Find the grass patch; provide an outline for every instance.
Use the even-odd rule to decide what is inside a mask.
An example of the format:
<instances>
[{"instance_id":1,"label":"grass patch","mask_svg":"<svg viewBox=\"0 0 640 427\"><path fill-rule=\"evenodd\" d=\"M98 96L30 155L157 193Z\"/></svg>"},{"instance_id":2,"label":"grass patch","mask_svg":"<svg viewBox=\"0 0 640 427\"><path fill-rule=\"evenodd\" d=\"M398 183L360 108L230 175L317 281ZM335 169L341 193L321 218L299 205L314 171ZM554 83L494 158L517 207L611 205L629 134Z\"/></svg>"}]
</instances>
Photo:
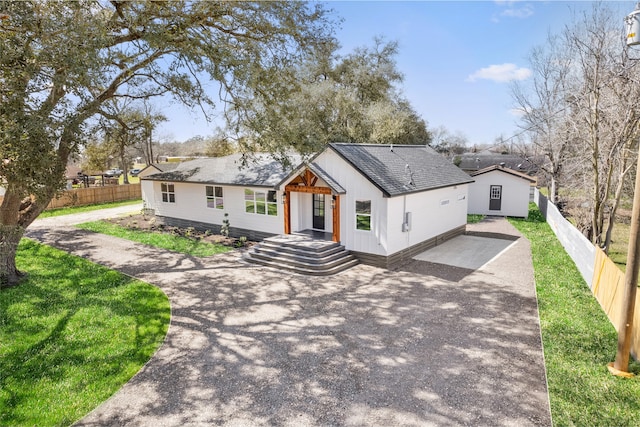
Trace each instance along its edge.
<instances>
[{"instance_id":1,"label":"grass patch","mask_svg":"<svg viewBox=\"0 0 640 427\"><path fill-rule=\"evenodd\" d=\"M626 267L628 248L630 228L630 224L620 222L616 222L612 231L612 241L608 253L609 258L620 268L622 272L626 272Z\"/></svg>"},{"instance_id":2,"label":"grass patch","mask_svg":"<svg viewBox=\"0 0 640 427\"><path fill-rule=\"evenodd\" d=\"M22 285L0 291L0 426L38 426L69 425L81 418L114 393L144 365L163 341L168 328L170 313L168 299L159 289L53 248L23 238L19 247L16 260L18 268L30 272L27 280Z\"/></svg>"},{"instance_id":3,"label":"grass patch","mask_svg":"<svg viewBox=\"0 0 640 427\"><path fill-rule=\"evenodd\" d=\"M596 426L637 425L640 408L640 378L623 379L609 375L606 364L616 359L617 333L581 276L575 265L563 248L535 205L531 204L528 219L510 219L511 223L531 242L531 246L535 277L553 422L557 426L590 425ZM636 374L640 373L640 365L635 362L630 365L630 370Z\"/></svg>"},{"instance_id":4,"label":"grass patch","mask_svg":"<svg viewBox=\"0 0 640 427\"><path fill-rule=\"evenodd\" d=\"M103 209L117 207L122 206L133 205L141 203L140 199L136 200L132 200L99 204L93 205L70 207L59 208L48 210L43 211L39 216L39 218L45 218L86 212Z\"/></svg>"},{"instance_id":5,"label":"grass patch","mask_svg":"<svg viewBox=\"0 0 640 427\"><path fill-rule=\"evenodd\" d=\"M467 217L467 222L468 224L472 224L477 223L481 221L485 218L485 215L477 214L468 214Z\"/></svg>"},{"instance_id":6,"label":"grass patch","mask_svg":"<svg viewBox=\"0 0 640 427\"><path fill-rule=\"evenodd\" d=\"M232 249L227 246L200 241L192 238L163 233L144 230L136 230L123 227L104 221L95 221L79 224L76 226L82 229L118 237L152 246L198 257L204 257L227 252Z\"/></svg>"}]
</instances>

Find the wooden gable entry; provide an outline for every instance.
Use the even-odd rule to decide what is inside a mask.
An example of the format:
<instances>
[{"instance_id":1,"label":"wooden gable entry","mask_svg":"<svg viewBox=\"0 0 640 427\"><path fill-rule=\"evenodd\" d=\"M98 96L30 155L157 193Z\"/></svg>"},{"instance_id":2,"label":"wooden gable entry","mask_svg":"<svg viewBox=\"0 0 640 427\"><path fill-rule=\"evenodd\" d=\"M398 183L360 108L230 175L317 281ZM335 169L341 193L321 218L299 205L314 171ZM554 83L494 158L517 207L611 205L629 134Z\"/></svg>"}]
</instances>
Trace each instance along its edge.
<instances>
[{"instance_id":1,"label":"wooden gable entry","mask_svg":"<svg viewBox=\"0 0 640 427\"><path fill-rule=\"evenodd\" d=\"M294 178L289 184L285 186L284 203L284 217L285 221L284 228L285 234L291 234L290 204L290 192L300 192L304 193L332 195L332 190L328 187L317 187L316 184L319 178L311 171L305 168L304 172ZM340 242L340 195L333 195L331 205L333 208L333 226L332 241L336 242Z\"/></svg>"}]
</instances>

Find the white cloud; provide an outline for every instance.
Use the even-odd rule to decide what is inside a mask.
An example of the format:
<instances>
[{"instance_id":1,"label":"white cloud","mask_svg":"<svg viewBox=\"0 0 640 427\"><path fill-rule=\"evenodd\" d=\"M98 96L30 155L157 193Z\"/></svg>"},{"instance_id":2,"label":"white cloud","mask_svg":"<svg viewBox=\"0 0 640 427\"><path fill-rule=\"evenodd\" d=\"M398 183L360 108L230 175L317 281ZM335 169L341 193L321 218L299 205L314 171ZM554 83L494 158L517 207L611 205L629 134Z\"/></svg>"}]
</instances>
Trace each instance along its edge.
<instances>
[{"instance_id":1,"label":"white cloud","mask_svg":"<svg viewBox=\"0 0 640 427\"><path fill-rule=\"evenodd\" d=\"M511 115L519 118L524 116L526 113L524 109L520 108L515 108L508 110Z\"/></svg>"},{"instance_id":2,"label":"white cloud","mask_svg":"<svg viewBox=\"0 0 640 427\"><path fill-rule=\"evenodd\" d=\"M500 21L499 17L513 18L522 19L528 18L534 14L534 6L529 3L524 3L524 4L519 1L513 1L495 0L495 2L499 7L504 9L496 16L495 14L492 18L492 22L498 22Z\"/></svg>"},{"instance_id":3,"label":"white cloud","mask_svg":"<svg viewBox=\"0 0 640 427\"><path fill-rule=\"evenodd\" d=\"M526 18L534 14L533 5L527 4L521 7L511 7L501 12L501 16L517 18Z\"/></svg>"},{"instance_id":4,"label":"white cloud","mask_svg":"<svg viewBox=\"0 0 640 427\"><path fill-rule=\"evenodd\" d=\"M516 80L524 80L531 76L531 70L523 67L518 68L515 64L509 63L492 65L488 67L482 68L467 77L466 81L473 82L480 80L491 80L497 82L508 82Z\"/></svg>"}]
</instances>

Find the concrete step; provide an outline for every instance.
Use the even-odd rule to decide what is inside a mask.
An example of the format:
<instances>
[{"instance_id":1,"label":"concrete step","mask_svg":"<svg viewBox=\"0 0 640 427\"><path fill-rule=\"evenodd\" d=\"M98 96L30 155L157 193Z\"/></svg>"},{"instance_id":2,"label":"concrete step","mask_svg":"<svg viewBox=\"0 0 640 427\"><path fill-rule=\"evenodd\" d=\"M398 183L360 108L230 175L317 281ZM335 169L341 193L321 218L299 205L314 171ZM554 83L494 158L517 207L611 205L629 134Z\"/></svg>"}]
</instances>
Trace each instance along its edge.
<instances>
[{"instance_id":1,"label":"concrete step","mask_svg":"<svg viewBox=\"0 0 640 427\"><path fill-rule=\"evenodd\" d=\"M253 259L274 262L284 265L288 265L294 268L299 268L305 270L323 270L330 269L341 264L349 262L356 257L345 251L337 257L333 257L333 259L322 261L307 257L290 255L286 256L280 256L267 253L251 250L247 252L247 257Z\"/></svg>"},{"instance_id":2,"label":"concrete step","mask_svg":"<svg viewBox=\"0 0 640 427\"><path fill-rule=\"evenodd\" d=\"M339 246L326 251L315 253L302 250L297 250L293 248L283 248L271 245L266 245L260 244L253 247L251 251L257 256L284 259L309 263L312 264L324 264L341 258L348 254L344 249L345 248Z\"/></svg>"},{"instance_id":3,"label":"concrete step","mask_svg":"<svg viewBox=\"0 0 640 427\"><path fill-rule=\"evenodd\" d=\"M281 270L286 270L305 275L322 276L329 276L346 270L358 264L358 260L354 257L347 261L348 262L341 263L329 268L326 267L322 268L306 268L299 265L295 266L289 263L278 262L278 261L271 259L272 260L256 258L249 254L245 255L245 260L249 262Z\"/></svg>"},{"instance_id":4,"label":"concrete step","mask_svg":"<svg viewBox=\"0 0 640 427\"><path fill-rule=\"evenodd\" d=\"M271 237L263 241L249 250L244 256L246 261L308 275L331 275L347 269L358 264L358 260L342 246L335 242L320 240L316 240L309 236L292 234Z\"/></svg>"},{"instance_id":5,"label":"concrete step","mask_svg":"<svg viewBox=\"0 0 640 427\"><path fill-rule=\"evenodd\" d=\"M283 250L292 249L298 251L306 251L312 253L320 253L338 249L342 247L339 243L331 241L321 240L317 240L305 235L301 235L289 234L270 237L264 240L259 244L266 246L277 247Z\"/></svg>"}]
</instances>

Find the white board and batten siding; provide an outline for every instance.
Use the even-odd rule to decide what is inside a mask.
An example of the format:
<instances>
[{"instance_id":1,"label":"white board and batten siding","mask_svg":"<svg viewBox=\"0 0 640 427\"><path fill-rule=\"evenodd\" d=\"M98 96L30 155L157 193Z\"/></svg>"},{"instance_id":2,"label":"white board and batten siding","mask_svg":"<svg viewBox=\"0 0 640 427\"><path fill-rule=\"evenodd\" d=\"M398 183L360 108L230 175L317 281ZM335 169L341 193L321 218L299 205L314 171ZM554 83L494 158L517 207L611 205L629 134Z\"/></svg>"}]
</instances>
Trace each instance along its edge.
<instances>
[{"instance_id":1,"label":"white board and batten siding","mask_svg":"<svg viewBox=\"0 0 640 427\"><path fill-rule=\"evenodd\" d=\"M382 192L361 174L335 153L328 149L313 161L345 188L346 194L341 196L340 209L341 239L348 250L379 255L388 256L446 232L466 224L468 204L468 185L464 184L388 198L383 196ZM371 231L357 230L355 208L357 200L371 200ZM404 232L402 226L406 212L411 212L411 228Z\"/></svg>"},{"instance_id":2,"label":"white board and batten siding","mask_svg":"<svg viewBox=\"0 0 640 427\"><path fill-rule=\"evenodd\" d=\"M142 198L143 202L143 208L154 210L156 203L154 192L153 190L154 186L154 181L144 180L140 180Z\"/></svg>"},{"instance_id":3,"label":"white board and batten siding","mask_svg":"<svg viewBox=\"0 0 640 427\"><path fill-rule=\"evenodd\" d=\"M389 255L435 237L448 231L465 225L467 221L468 199L468 184L453 186L400 196L387 199L389 215L387 229L387 234L389 242L386 249ZM411 222L408 231L401 230L406 211L411 213Z\"/></svg>"},{"instance_id":4,"label":"white board and batten siding","mask_svg":"<svg viewBox=\"0 0 640 427\"><path fill-rule=\"evenodd\" d=\"M290 208L291 228L293 232L313 229L313 195L310 193L294 192L290 192ZM329 233L333 233L333 217L334 211L331 207L332 195L325 195L325 205L324 232ZM317 187L326 187L327 185L324 181L320 180L316 184Z\"/></svg>"},{"instance_id":5,"label":"white board and batten siding","mask_svg":"<svg viewBox=\"0 0 640 427\"><path fill-rule=\"evenodd\" d=\"M277 192L277 215L270 215L245 212L245 189L267 192L267 188L245 186L223 186L223 195L224 209L219 209L208 207L205 187L210 184L174 182L175 203L162 202L161 181L154 181L142 180L143 190L145 208L153 209L157 216L168 217L220 225L224 218L224 214L227 213L231 228L232 227L268 233L283 234L284 228L282 196L281 192Z\"/></svg>"},{"instance_id":6,"label":"white board and batten siding","mask_svg":"<svg viewBox=\"0 0 640 427\"><path fill-rule=\"evenodd\" d=\"M386 235L387 219L386 203L383 199L381 190L376 187L360 173L332 150L326 150L313 161L346 190L346 194L340 196L340 208L341 240L346 249L361 252L379 255L387 255L386 245L388 240L382 237ZM371 231L356 230L356 220L355 207L358 200L362 201L371 200Z\"/></svg>"},{"instance_id":7,"label":"white board and batten siding","mask_svg":"<svg viewBox=\"0 0 640 427\"><path fill-rule=\"evenodd\" d=\"M494 170L489 172L473 175L474 183L469 184L469 189L468 214L492 215L520 217L527 217L530 194L530 181L503 171L498 170ZM492 185L498 185L502 186L501 201L501 206L500 210L490 210L490 190Z\"/></svg>"}]
</instances>

